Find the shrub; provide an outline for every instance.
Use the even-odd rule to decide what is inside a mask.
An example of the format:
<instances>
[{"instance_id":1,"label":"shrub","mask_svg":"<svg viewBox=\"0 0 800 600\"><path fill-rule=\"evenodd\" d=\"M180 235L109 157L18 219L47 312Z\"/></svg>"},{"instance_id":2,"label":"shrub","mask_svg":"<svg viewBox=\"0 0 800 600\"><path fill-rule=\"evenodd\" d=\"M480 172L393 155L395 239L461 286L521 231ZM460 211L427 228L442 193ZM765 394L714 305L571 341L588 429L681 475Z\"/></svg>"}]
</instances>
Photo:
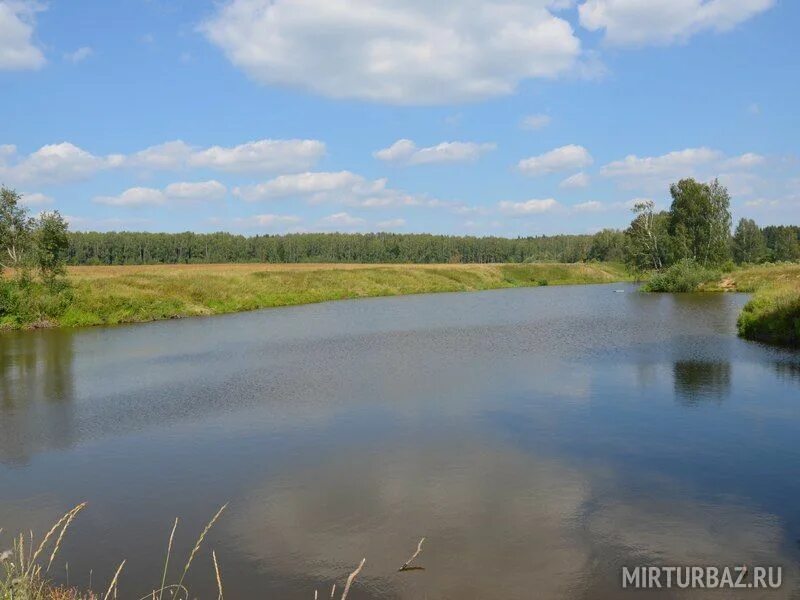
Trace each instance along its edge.
<instances>
[{"instance_id":1,"label":"shrub","mask_svg":"<svg viewBox=\"0 0 800 600\"><path fill-rule=\"evenodd\" d=\"M790 287L764 290L757 293L744 307L738 319L737 324L739 335L748 339L789 346L800 347L800 290Z\"/></svg>"},{"instance_id":2,"label":"shrub","mask_svg":"<svg viewBox=\"0 0 800 600\"><path fill-rule=\"evenodd\" d=\"M720 273L702 266L692 259L682 259L667 269L652 276L650 280L643 289L649 292L692 292L697 290L701 284L720 278Z\"/></svg>"}]
</instances>

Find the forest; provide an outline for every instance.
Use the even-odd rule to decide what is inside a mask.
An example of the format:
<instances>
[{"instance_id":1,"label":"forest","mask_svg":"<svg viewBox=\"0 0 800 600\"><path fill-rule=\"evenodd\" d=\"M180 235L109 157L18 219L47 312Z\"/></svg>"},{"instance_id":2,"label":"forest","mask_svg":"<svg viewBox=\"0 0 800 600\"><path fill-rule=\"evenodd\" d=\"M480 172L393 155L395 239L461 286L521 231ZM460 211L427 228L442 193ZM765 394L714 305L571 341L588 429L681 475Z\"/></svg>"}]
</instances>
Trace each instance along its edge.
<instances>
[{"instance_id":1,"label":"forest","mask_svg":"<svg viewBox=\"0 0 800 600\"><path fill-rule=\"evenodd\" d=\"M623 231L607 229L592 235L562 235L512 238L453 236L422 234L372 233L364 234L328 233L246 236L227 233L210 233L70 232L66 259L70 265L120 265L265 262L274 263L491 263L550 262L576 263L591 260L621 262L632 260L630 239ZM789 261L800 259L800 226L768 226L760 229L752 220L743 220L732 239L732 255L738 263L751 263Z\"/></svg>"}]
</instances>

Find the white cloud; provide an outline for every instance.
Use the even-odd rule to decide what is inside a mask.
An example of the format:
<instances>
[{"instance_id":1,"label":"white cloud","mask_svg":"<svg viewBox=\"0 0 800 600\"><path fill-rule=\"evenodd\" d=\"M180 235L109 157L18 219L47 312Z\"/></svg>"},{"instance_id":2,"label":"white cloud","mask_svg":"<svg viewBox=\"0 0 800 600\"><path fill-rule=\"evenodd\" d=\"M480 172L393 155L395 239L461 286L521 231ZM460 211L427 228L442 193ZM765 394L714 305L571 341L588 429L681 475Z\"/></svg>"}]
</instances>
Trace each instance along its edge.
<instances>
[{"instance_id":1,"label":"white cloud","mask_svg":"<svg viewBox=\"0 0 800 600\"><path fill-rule=\"evenodd\" d=\"M47 195L40 193L22 193L21 204L29 207L33 207L49 205L53 204L53 198Z\"/></svg>"},{"instance_id":2,"label":"white cloud","mask_svg":"<svg viewBox=\"0 0 800 600\"><path fill-rule=\"evenodd\" d=\"M229 147L215 146L207 148L198 148L179 140L156 145L130 155L116 154L97 156L69 142L46 145L27 156L20 156L13 145L0 145L0 180L12 185L44 184L62 183L86 179L105 169L124 167L159 170L211 169L225 172L242 173L262 173L302 171L313 166L325 153L325 144L315 140L273 140L267 139Z\"/></svg>"},{"instance_id":3,"label":"white cloud","mask_svg":"<svg viewBox=\"0 0 800 600\"><path fill-rule=\"evenodd\" d=\"M523 173L534 176L543 175L565 170L582 168L592 164L593 160L586 148L576 145L567 145L537 156L531 157L520 161L518 167Z\"/></svg>"},{"instance_id":4,"label":"white cloud","mask_svg":"<svg viewBox=\"0 0 800 600\"><path fill-rule=\"evenodd\" d=\"M565 189L576 189L589 187L590 181L590 177L584 172L579 172L563 180L558 186Z\"/></svg>"},{"instance_id":5,"label":"white cloud","mask_svg":"<svg viewBox=\"0 0 800 600\"><path fill-rule=\"evenodd\" d=\"M765 157L755 153L749 153L727 158L723 152L705 147L699 147L670 152L661 156L643 157L631 155L603 166L600 171L603 176L617 179L622 187L628 189L642 189L648 192L665 191L668 185L683 178L692 177L707 180L718 177L725 183L735 187L731 193L752 193L751 185L758 179L754 174L745 172L767 163Z\"/></svg>"},{"instance_id":6,"label":"white cloud","mask_svg":"<svg viewBox=\"0 0 800 600\"><path fill-rule=\"evenodd\" d=\"M224 4L200 28L207 38L222 49L233 64L261 83L294 86L336 98L352 98L400 104L439 104L482 99L512 93L520 81L531 78L554 77L572 70L581 52L580 43L568 22L551 14L548 0L466 0L457 3L396 0L233 0Z\"/></svg>"},{"instance_id":7,"label":"white cloud","mask_svg":"<svg viewBox=\"0 0 800 600\"><path fill-rule=\"evenodd\" d=\"M186 143L180 140L176 140L152 146L137 152L126 158L125 162L128 166L158 169L173 170L185 167L188 163L193 151L192 147Z\"/></svg>"},{"instance_id":8,"label":"white cloud","mask_svg":"<svg viewBox=\"0 0 800 600\"><path fill-rule=\"evenodd\" d=\"M246 143L233 147L216 146L193 153L189 162L191 166L213 168L225 171L258 173L263 172L290 171L307 169L314 165L325 154L325 146L322 142L314 140L274 140L269 139Z\"/></svg>"},{"instance_id":9,"label":"white cloud","mask_svg":"<svg viewBox=\"0 0 800 600\"><path fill-rule=\"evenodd\" d=\"M308 196L322 200L331 194L341 192L358 195L381 188L381 179L371 184L362 177L348 171L339 172L309 172L287 175L282 175L264 183L254 185L234 188L234 194L248 201L258 201L289 197Z\"/></svg>"},{"instance_id":10,"label":"white cloud","mask_svg":"<svg viewBox=\"0 0 800 600\"><path fill-rule=\"evenodd\" d=\"M326 227L348 229L360 227L366 224L366 220L362 218L353 216L346 212L340 212L325 217L320 220L321 224Z\"/></svg>"},{"instance_id":11,"label":"white cloud","mask_svg":"<svg viewBox=\"0 0 800 600\"><path fill-rule=\"evenodd\" d=\"M129 157L127 163L132 166L138 166L156 169L199 168L206 168L235 173L261 173L298 171L310 168L325 154L325 144L316 140L282 140L264 139L231 147L215 146L204 148L194 147L180 140L173 141L150 147Z\"/></svg>"},{"instance_id":12,"label":"white cloud","mask_svg":"<svg viewBox=\"0 0 800 600\"><path fill-rule=\"evenodd\" d=\"M766 158L764 156L754 153L746 153L739 156L728 159L722 164L723 168L736 169L747 169L762 165L766 162Z\"/></svg>"},{"instance_id":13,"label":"white cloud","mask_svg":"<svg viewBox=\"0 0 800 600\"><path fill-rule=\"evenodd\" d=\"M238 227L256 227L266 229L282 229L290 225L298 225L301 221L300 217L292 215L264 214L260 214L249 217L234 219L234 225Z\"/></svg>"},{"instance_id":14,"label":"white cloud","mask_svg":"<svg viewBox=\"0 0 800 600\"><path fill-rule=\"evenodd\" d=\"M116 196L100 196L93 199L95 203L113 206L133 207L156 206L165 204L169 201L214 201L223 199L227 191L224 185L214 180L202 182L181 182L170 184L163 190L144 187L134 187L128 189Z\"/></svg>"},{"instance_id":15,"label":"white cloud","mask_svg":"<svg viewBox=\"0 0 800 600\"><path fill-rule=\"evenodd\" d=\"M548 126L552 120L550 116L545 114L536 114L527 116L522 120L521 125L522 128L528 130L539 130Z\"/></svg>"},{"instance_id":16,"label":"white cloud","mask_svg":"<svg viewBox=\"0 0 800 600\"><path fill-rule=\"evenodd\" d=\"M550 212L562 206L554 199L550 198L548 199L535 199L519 202L503 201L498 204L499 209L501 213L511 216L523 216L535 214L540 214Z\"/></svg>"},{"instance_id":17,"label":"white cloud","mask_svg":"<svg viewBox=\"0 0 800 600\"><path fill-rule=\"evenodd\" d=\"M404 206L459 209L463 204L442 201L422 195L416 195L390 188L386 179L369 180L348 170L338 172L311 172L283 175L263 183L233 188L233 194L249 202L264 201L286 198L294 198L314 204L332 203L364 208L382 208Z\"/></svg>"},{"instance_id":18,"label":"white cloud","mask_svg":"<svg viewBox=\"0 0 800 600\"><path fill-rule=\"evenodd\" d=\"M103 157L96 156L68 142L44 146L26 157L19 157L14 146L4 146L0 156L0 179L14 185L30 183L41 184L60 183L85 179L104 169L118 165L118 160L115 156Z\"/></svg>"},{"instance_id":19,"label":"white cloud","mask_svg":"<svg viewBox=\"0 0 800 600\"><path fill-rule=\"evenodd\" d=\"M377 222L377 227L384 230L391 230L404 227L407 223L405 219L401 218L396 218Z\"/></svg>"},{"instance_id":20,"label":"white cloud","mask_svg":"<svg viewBox=\"0 0 800 600\"><path fill-rule=\"evenodd\" d=\"M597 201L588 201L583 203L578 204L571 207L573 211L578 213L585 212L599 212L604 210L608 207L601 202Z\"/></svg>"},{"instance_id":21,"label":"white cloud","mask_svg":"<svg viewBox=\"0 0 800 600\"><path fill-rule=\"evenodd\" d=\"M167 197L161 190L144 187L134 187L126 190L118 196L100 196L93 199L95 203L112 206L133 207L151 206L162 205L167 201Z\"/></svg>"},{"instance_id":22,"label":"white cloud","mask_svg":"<svg viewBox=\"0 0 800 600\"><path fill-rule=\"evenodd\" d=\"M165 188L164 192L167 197L182 200L205 200L210 201L223 199L227 192L226 187L221 183L215 180L200 182L182 182L170 184Z\"/></svg>"},{"instance_id":23,"label":"white cloud","mask_svg":"<svg viewBox=\"0 0 800 600\"><path fill-rule=\"evenodd\" d=\"M754 116L757 116L761 114L761 109L759 104L754 102L749 105L747 109L748 113Z\"/></svg>"},{"instance_id":24,"label":"white cloud","mask_svg":"<svg viewBox=\"0 0 800 600\"><path fill-rule=\"evenodd\" d=\"M124 231L139 230L152 224L152 220L137 218L110 218L100 219L88 217L65 215L64 217L72 230L83 231Z\"/></svg>"},{"instance_id":25,"label":"white cloud","mask_svg":"<svg viewBox=\"0 0 800 600\"><path fill-rule=\"evenodd\" d=\"M430 147L418 148L413 141L406 139L401 139L390 146L374 153L375 157L383 161L411 165L442 163L474 162L484 154L496 149L496 145L492 143L458 142L445 142Z\"/></svg>"},{"instance_id":26,"label":"white cloud","mask_svg":"<svg viewBox=\"0 0 800 600\"><path fill-rule=\"evenodd\" d=\"M25 0L2 0L0 4L0 70L18 70L37 69L43 66L46 61L42 51L34 44L33 39L36 12L43 9L41 4Z\"/></svg>"},{"instance_id":27,"label":"white cloud","mask_svg":"<svg viewBox=\"0 0 800 600\"><path fill-rule=\"evenodd\" d=\"M717 32L727 31L775 5L775 0L588 0L579 6L580 24L590 31L605 30L605 38L609 43L622 46L627 45L666 44L685 40L697 33L709 30Z\"/></svg>"},{"instance_id":28,"label":"white cloud","mask_svg":"<svg viewBox=\"0 0 800 600\"><path fill-rule=\"evenodd\" d=\"M82 47L74 51L64 54L64 58L65 60L74 64L80 63L90 57L93 53L92 47Z\"/></svg>"},{"instance_id":29,"label":"white cloud","mask_svg":"<svg viewBox=\"0 0 800 600\"><path fill-rule=\"evenodd\" d=\"M663 176L670 177L681 176L686 173L693 172L696 166L710 163L719 160L722 156L722 152L702 147L670 152L664 155L653 157L639 157L635 155L629 155L621 160L612 162L602 167L601 174L608 177L629 178Z\"/></svg>"}]
</instances>

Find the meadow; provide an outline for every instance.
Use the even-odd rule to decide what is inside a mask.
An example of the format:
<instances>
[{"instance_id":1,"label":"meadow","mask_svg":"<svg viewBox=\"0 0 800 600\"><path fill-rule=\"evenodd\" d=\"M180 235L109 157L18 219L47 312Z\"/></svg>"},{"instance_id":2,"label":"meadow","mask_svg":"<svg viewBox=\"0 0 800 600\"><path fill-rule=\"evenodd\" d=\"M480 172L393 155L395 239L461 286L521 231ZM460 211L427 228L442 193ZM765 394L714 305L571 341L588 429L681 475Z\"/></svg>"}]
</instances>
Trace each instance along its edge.
<instances>
[{"instance_id":1,"label":"meadow","mask_svg":"<svg viewBox=\"0 0 800 600\"><path fill-rule=\"evenodd\" d=\"M533 264L401 265L319 264L251 264L70 267L67 275L73 287L73 301L64 313L48 325L68 327L123 324L195 316L203 316L346 299L428 293L473 291L503 288L549 285L610 283L632 279L623 266L609 263L565 264L538 263Z\"/></svg>"}]
</instances>

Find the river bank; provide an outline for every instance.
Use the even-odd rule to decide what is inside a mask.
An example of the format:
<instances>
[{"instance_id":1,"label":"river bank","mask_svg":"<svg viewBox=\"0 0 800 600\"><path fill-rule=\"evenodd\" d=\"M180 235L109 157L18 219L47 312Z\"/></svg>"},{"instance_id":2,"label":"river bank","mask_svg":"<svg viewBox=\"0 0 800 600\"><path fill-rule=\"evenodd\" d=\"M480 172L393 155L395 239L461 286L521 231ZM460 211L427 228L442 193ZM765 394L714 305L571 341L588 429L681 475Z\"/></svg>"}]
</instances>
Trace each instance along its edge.
<instances>
[{"instance_id":1,"label":"river bank","mask_svg":"<svg viewBox=\"0 0 800 600\"><path fill-rule=\"evenodd\" d=\"M308 304L334 300L444 292L455 292L549 285L598 284L632 280L623 265L608 263L536 263L529 264L387 265L331 264L249 264L70 267L68 274L73 292L72 303L59 317L30 322L6 318L3 327L7 329L26 328L33 326L74 327L144 322L186 317L232 313L272 307Z\"/></svg>"}]
</instances>

